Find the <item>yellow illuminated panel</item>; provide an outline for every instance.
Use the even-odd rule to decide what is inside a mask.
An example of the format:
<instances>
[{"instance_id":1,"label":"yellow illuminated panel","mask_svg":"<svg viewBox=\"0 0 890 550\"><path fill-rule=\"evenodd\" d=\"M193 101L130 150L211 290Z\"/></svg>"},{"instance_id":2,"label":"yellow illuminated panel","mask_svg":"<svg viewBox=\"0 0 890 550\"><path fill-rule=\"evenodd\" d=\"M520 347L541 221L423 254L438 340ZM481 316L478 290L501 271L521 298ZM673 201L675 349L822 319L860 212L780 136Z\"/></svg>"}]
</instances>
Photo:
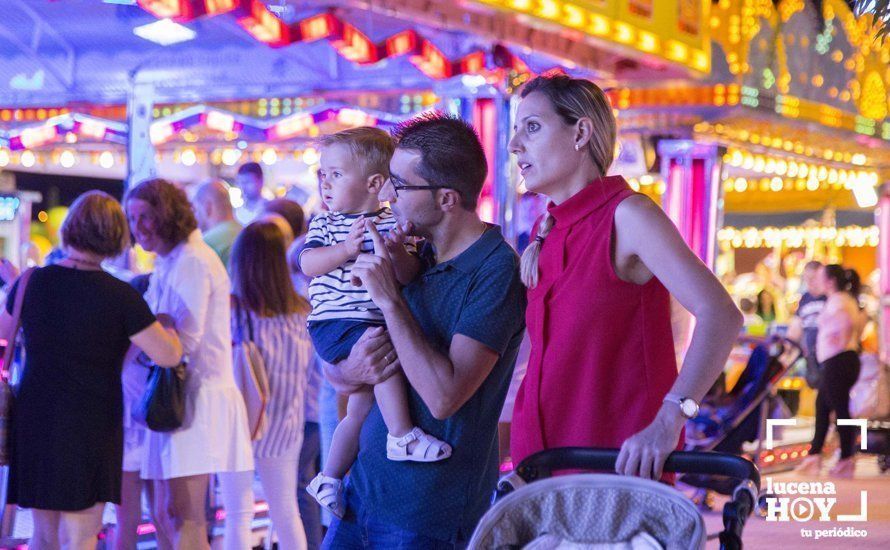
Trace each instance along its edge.
<instances>
[{"instance_id":1,"label":"yellow illuminated panel","mask_svg":"<svg viewBox=\"0 0 890 550\"><path fill-rule=\"evenodd\" d=\"M704 23L710 20L711 0L602 0L475 0L480 3L507 11L520 13L566 27L634 49L646 55L654 55L686 67L700 73L709 73L711 64L710 26Z\"/></svg>"}]
</instances>

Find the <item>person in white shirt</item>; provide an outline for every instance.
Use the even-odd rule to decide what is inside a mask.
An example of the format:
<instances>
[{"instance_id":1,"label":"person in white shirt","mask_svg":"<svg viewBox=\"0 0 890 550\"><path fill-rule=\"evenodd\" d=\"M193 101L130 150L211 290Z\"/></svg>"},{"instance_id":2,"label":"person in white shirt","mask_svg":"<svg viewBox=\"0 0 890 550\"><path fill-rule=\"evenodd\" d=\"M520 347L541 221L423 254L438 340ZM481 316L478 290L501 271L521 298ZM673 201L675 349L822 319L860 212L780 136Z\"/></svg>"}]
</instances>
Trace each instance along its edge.
<instances>
[{"instance_id":1,"label":"person in white shirt","mask_svg":"<svg viewBox=\"0 0 890 550\"><path fill-rule=\"evenodd\" d=\"M127 193L125 203L132 234L144 249L158 254L155 269L145 298L156 314L168 314L172 319L189 359L186 375L185 416L182 428L171 432L147 432L141 477L152 481L154 498L152 505L159 547L194 550L207 549L205 502L211 473L218 473L225 493L226 473L253 471L254 463L244 401L236 385L233 373L230 321L230 283L225 268L216 253L204 243L189 202L183 191L165 180L156 179L142 182Z\"/></svg>"},{"instance_id":2,"label":"person in white shirt","mask_svg":"<svg viewBox=\"0 0 890 550\"><path fill-rule=\"evenodd\" d=\"M252 222L264 211L266 200L263 195L264 185L264 176L262 168L258 163L252 162L242 165L238 170L235 183L241 191L244 204L235 210L235 217L238 222L245 226Z\"/></svg>"}]
</instances>

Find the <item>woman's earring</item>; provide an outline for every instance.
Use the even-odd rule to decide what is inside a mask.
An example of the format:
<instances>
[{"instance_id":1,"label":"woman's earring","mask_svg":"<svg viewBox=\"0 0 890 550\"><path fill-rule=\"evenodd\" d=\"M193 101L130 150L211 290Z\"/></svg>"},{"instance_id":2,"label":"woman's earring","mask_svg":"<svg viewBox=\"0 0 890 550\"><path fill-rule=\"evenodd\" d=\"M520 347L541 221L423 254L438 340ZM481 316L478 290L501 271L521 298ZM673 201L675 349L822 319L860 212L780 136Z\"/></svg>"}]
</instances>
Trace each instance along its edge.
<instances>
[{"instance_id":1,"label":"woman's earring","mask_svg":"<svg viewBox=\"0 0 890 550\"><path fill-rule=\"evenodd\" d=\"M574 147L576 151L580 151L580 145L576 143Z\"/></svg>"}]
</instances>

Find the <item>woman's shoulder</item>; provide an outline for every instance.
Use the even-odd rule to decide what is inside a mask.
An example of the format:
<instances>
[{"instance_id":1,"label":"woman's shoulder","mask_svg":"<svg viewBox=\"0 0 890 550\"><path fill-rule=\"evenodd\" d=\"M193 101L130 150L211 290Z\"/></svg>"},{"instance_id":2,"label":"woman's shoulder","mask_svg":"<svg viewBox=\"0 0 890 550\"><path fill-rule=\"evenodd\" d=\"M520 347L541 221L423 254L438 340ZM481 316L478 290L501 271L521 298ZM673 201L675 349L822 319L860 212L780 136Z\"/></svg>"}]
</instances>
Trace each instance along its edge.
<instances>
[{"instance_id":1,"label":"woman's shoulder","mask_svg":"<svg viewBox=\"0 0 890 550\"><path fill-rule=\"evenodd\" d=\"M200 239L196 241L189 241L183 244L174 263L171 267L174 271L190 277L204 273L209 273L217 275L225 274L225 269L218 255L205 243Z\"/></svg>"},{"instance_id":2,"label":"woman's shoulder","mask_svg":"<svg viewBox=\"0 0 890 550\"><path fill-rule=\"evenodd\" d=\"M645 219L657 212L663 213L663 210L650 198L643 194L631 191L618 198L616 203L615 210L616 222L620 218Z\"/></svg>"}]
</instances>

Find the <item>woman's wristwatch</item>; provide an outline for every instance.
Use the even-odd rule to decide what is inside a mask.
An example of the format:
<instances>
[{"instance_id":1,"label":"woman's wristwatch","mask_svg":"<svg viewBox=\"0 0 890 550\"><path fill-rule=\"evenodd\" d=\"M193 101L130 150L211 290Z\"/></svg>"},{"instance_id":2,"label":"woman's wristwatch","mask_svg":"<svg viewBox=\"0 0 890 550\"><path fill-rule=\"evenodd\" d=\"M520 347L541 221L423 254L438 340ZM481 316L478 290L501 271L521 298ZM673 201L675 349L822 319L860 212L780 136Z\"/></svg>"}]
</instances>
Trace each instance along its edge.
<instances>
[{"instance_id":1,"label":"woman's wristwatch","mask_svg":"<svg viewBox=\"0 0 890 550\"><path fill-rule=\"evenodd\" d=\"M686 397L682 397L676 394L668 393L663 400L665 402L675 403L679 406L681 414L688 419L692 419L696 417L699 411L700 405L694 399Z\"/></svg>"}]
</instances>

